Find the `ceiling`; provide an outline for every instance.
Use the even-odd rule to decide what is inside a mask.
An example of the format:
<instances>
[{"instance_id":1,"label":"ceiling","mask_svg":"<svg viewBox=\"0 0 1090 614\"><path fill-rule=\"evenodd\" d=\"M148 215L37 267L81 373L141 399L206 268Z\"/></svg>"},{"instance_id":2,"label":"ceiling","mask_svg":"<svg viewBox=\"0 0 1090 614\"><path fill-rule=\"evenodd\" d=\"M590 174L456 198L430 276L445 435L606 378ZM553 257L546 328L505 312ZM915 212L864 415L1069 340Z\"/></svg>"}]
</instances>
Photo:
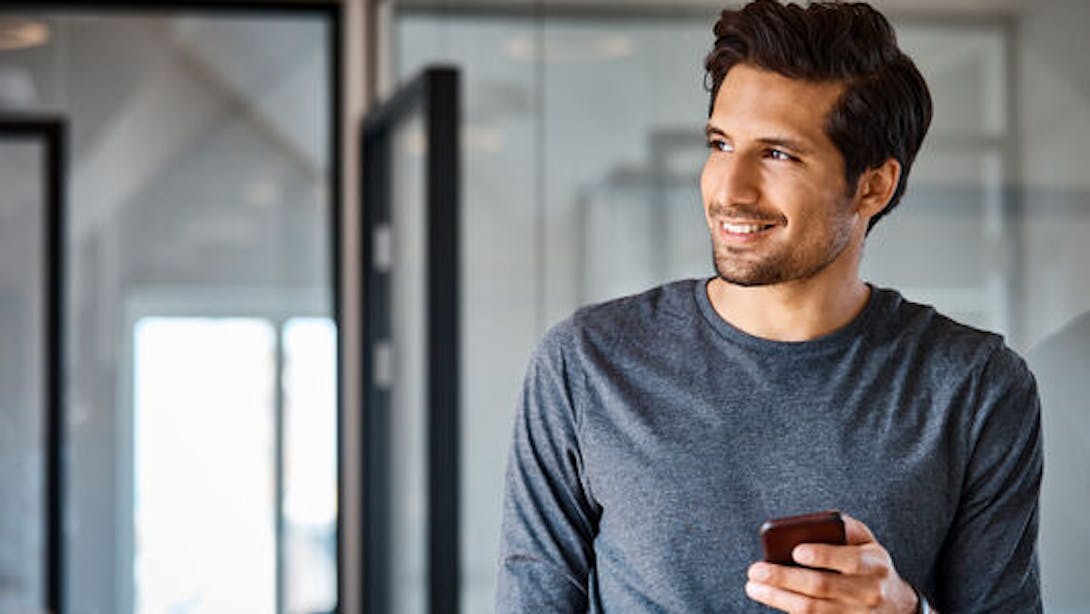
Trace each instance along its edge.
<instances>
[{"instance_id":1,"label":"ceiling","mask_svg":"<svg viewBox=\"0 0 1090 614\"><path fill-rule=\"evenodd\" d=\"M443 10L475 10L518 11L539 8L570 11L605 12L623 12L627 9L639 12L671 12L681 10L697 12L704 11L717 11L725 6L741 4L735 1L713 0L380 0L403 7L424 8ZM871 0L871 4L892 16L914 16L918 15L935 16L970 16L1015 14L1031 6L1031 0Z\"/></svg>"}]
</instances>

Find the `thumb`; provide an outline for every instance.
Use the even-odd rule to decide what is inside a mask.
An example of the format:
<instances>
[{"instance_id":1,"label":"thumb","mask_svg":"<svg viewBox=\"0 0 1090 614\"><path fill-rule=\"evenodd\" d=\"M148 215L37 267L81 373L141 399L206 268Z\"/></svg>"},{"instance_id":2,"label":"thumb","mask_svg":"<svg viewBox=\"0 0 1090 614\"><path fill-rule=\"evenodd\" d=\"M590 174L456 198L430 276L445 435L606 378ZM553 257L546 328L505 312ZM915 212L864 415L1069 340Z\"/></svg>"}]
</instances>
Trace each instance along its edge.
<instances>
[{"instance_id":1,"label":"thumb","mask_svg":"<svg viewBox=\"0 0 1090 614\"><path fill-rule=\"evenodd\" d=\"M846 514L842 514L845 526L846 541L850 545L860 545L877 541L870 529L862 522Z\"/></svg>"}]
</instances>

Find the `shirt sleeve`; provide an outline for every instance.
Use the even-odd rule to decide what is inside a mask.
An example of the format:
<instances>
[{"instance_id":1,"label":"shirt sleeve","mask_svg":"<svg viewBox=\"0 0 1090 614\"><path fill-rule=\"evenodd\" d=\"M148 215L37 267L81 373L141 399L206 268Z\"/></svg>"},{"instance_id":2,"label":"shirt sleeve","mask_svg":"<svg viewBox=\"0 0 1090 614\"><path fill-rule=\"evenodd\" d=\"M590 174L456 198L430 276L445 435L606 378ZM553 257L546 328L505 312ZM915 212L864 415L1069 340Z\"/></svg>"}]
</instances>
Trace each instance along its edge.
<instances>
[{"instance_id":1,"label":"shirt sleeve","mask_svg":"<svg viewBox=\"0 0 1090 614\"><path fill-rule=\"evenodd\" d=\"M506 470L496 603L496 612L586 612L588 607L588 581L594 565L593 544L599 512L591 497L585 480L583 460L579 445L573 396L573 366L566 360L561 331L553 329L531 359L517 408L513 440Z\"/></svg>"},{"instance_id":2,"label":"shirt sleeve","mask_svg":"<svg viewBox=\"0 0 1090 614\"><path fill-rule=\"evenodd\" d=\"M972 451L957 514L945 544L937 575L937 595L931 600L937 611L947 614L961 612L1042 612L1038 558L1036 550L1039 509L1039 496L1043 466L1039 400L1035 380L1022 359L1009 350L1004 348L994 353L982 371L977 386L976 420L972 429Z\"/></svg>"}]
</instances>

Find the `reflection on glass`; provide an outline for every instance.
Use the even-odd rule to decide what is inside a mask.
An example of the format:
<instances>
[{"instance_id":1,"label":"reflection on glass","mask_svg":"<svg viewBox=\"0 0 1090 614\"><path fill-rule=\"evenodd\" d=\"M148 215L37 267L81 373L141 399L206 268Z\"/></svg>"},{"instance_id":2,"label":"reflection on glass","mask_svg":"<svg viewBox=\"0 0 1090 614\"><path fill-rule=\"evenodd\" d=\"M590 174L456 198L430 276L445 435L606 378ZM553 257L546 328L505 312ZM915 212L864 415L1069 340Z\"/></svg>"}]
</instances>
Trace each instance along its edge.
<instances>
[{"instance_id":1,"label":"reflection on glass","mask_svg":"<svg viewBox=\"0 0 1090 614\"><path fill-rule=\"evenodd\" d=\"M290 614L310 614L333 611L336 604L336 508L337 504L336 411L336 330L332 321L325 318L292 318L285 323L283 329L284 373L284 485L283 502L285 525L284 545L286 562L285 613Z\"/></svg>"},{"instance_id":2,"label":"reflection on glass","mask_svg":"<svg viewBox=\"0 0 1090 614\"><path fill-rule=\"evenodd\" d=\"M427 144L422 122L418 116L398 124L393 134L393 172L390 216L393 246L391 269L392 291L391 321L393 356L393 378L390 407L390 516L392 534L390 538L390 611L395 614L423 614L427 608L426 585L428 531L426 521L427 508L426 427L427 374L424 362L426 335L425 250L424 154Z\"/></svg>"},{"instance_id":3,"label":"reflection on glass","mask_svg":"<svg viewBox=\"0 0 1090 614\"><path fill-rule=\"evenodd\" d=\"M273 613L275 600L275 542L273 509L274 407L275 330L266 321L246 319L143 318L134 330L134 506L136 613L186 612L197 613L240 612Z\"/></svg>"},{"instance_id":4,"label":"reflection on glass","mask_svg":"<svg viewBox=\"0 0 1090 614\"><path fill-rule=\"evenodd\" d=\"M43 393L43 279L45 255L42 242L45 207L44 203L43 146L34 142L2 141L0 145L0 318L0 422L0 588L0 612L38 611L43 600L46 526L45 501L45 397Z\"/></svg>"}]
</instances>

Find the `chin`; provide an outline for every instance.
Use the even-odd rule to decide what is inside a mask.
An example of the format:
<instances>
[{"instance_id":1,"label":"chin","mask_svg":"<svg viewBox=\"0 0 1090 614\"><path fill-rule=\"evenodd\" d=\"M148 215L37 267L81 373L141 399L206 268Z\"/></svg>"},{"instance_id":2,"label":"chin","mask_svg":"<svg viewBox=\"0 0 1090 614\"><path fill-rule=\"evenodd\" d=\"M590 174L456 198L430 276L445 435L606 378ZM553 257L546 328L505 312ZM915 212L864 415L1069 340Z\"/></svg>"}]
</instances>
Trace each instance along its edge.
<instances>
[{"instance_id":1,"label":"chin","mask_svg":"<svg viewBox=\"0 0 1090 614\"><path fill-rule=\"evenodd\" d=\"M718 278L727 283L737 286L751 288L772 285L786 281L786 277L782 271L769 268L753 267L748 270L742 270L717 265L715 267Z\"/></svg>"},{"instance_id":2,"label":"chin","mask_svg":"<svg viewBox=\"0 0 1090 614\"><path fill-rule=\"evenodd\" d=\"M772 285L786 281L789 277L782 263L765 261L759 262L740 262L732 258L721 258L713 252L713 264L717 277L726 283L741 287L752 288Z\"/></svg>"}]
</instances>

